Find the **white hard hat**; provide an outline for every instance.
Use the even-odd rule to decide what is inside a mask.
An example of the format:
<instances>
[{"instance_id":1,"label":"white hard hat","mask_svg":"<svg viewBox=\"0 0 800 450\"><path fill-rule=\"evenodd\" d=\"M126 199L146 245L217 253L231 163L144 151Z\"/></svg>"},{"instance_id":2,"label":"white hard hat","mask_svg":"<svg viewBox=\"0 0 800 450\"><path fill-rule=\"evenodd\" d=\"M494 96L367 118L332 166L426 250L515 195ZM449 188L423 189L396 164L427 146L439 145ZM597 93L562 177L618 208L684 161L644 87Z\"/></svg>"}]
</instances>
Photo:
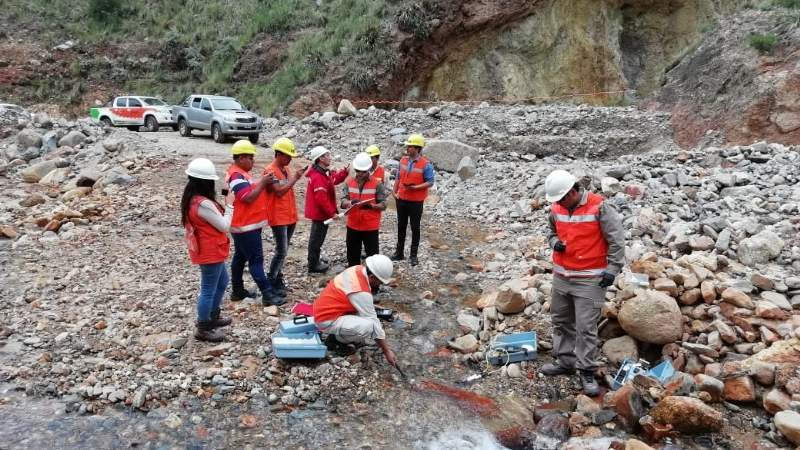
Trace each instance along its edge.
<instances>
[{"instance_id":1,"label":"white hard hat","mask_svg":"<svg viewBox=\"0 0 800 450\"><path fill-rule=\"evenodd\" d=\"M322 156L327 153L329 153L329 150L322 146L314 146L309 152L307 158L313 162L315 162Z\"/></svg>"},{"instance_id":2,"label":"white hard hat","mask_svg":"<svg viewBox=\"0 0 800 450\"><path fill-rule=\"evenodd\" d=\"M577 181L573 175L564 170L555 170L546 177L545 186L546 200L550 202L556 202L560 200L570 191Z\"/></svg>"},{"instance_id":3,"label":"white hard hat","mask_svg":"<svg viewBox=\"0 0 800 450\"><path fill-rule=\"evenodd\" d=\"M198 158L191 161L185 171L186 174L192 177L207 180L218 180L219 178L216 173L215 166L209 159L203 158Z\"/></svg>"},{"instance_id":4,"label":"white hard hat","mask_svg":"<svg viewBox=\"0 0 800 450\"><path fill-rule=\"evenodd\" d=\"M356 170L361 171L366 171L370 169L372 165L372 161L370 156L366 152L361 152L356 155L352 163L352 167Z\"/></svg>"},{"instance_id":5,"label":"white hard hat","mask_svg":"<svg viewBox=\"0 0 800 450\"><path fill-rule=\"evenodd\" d=\"M381 254L378 254L367 257L365 263L370 272L378 278L384 285L390 281L393 271L393 264L389 257Z\"/></svg>"}]
</instances>

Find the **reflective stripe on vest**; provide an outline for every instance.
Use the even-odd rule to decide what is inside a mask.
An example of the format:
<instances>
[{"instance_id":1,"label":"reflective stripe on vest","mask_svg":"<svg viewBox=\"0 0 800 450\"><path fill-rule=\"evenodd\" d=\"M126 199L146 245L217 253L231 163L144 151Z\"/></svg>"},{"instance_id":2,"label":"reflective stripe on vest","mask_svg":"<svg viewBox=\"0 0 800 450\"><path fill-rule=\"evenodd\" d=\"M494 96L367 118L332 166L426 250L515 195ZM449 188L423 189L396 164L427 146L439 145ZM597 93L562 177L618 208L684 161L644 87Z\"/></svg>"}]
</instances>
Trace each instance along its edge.
<instances>
[{"instance_id":1,"label":"reflective stripe on vest","mask_svg":"<svg viewBox=\"0 0 800 450\"><path fill-rule=\"evenodd\" d=\"M607 267L608 245L603 235L599 220L600 208L604 200L602 196L592 193L586 193L586 203L577 207L571 214L567 209L557 203L553 204L551 212L558 237L566 246L566 252L553 252L554 273L566 277L593 277L600 276Z\"/></svg>"},{"instance_id":2,"label":"reflective stripe on vest","mask_svg":"<svg viewBox=\"0 0 800 450\"><path fill-rule=\"evenodd\" d=\"M372 231L380 229L381 214L380 210L355 207L347 213L347 227L359 231ZM349 198L351 200L359 201L370 200L372 205L376 203L376 198L378 181L373 178L368 179L360 191L358 181L354 178L349 178L347 183Z\"/></svg>"},{"instance_id":3,"label":"reflective stripe on vest","mask_svg":"<svg viewBox=\"0 0 800 450\"><path fill-rule=\"evenodd\" d=\"M208 198L197 195L191 198L187 223L185 227L185 237L191 262L194 264L213 264L223 262L228 257L230 244L227 233L218 230L200 216L198 212L201 203Z\"/></svg>"},{"instance_id":4,"label":"reflective stripe on vest","mask_svg":"<svg viewBox=\"0 0 800 450\"><path fill-rule=\"evenodd\" d=\"M234 210L230 228L230 233L242 233L262 228L267 225L266 214L267 205L265 192L263 190L256 199L250 203L247 203L238 199L234 199ZM225 181L228 185L230 189L239 184L252 181L252 176L234 163L228 169ZM241 175L244 179L230 180L236 174Z\"/></svg>"},{"instance_id":5,"label":"reflective stripe on vest","mask_svg":"<svg viewBox=\"0 0 800 450\"><path fill-rule=\"evenodd\" d=\"M416 185L425 183L424 174L424 170L428 163L427 158L420 156L413 164L411 170L407 170L409 161L409 156L404 156L400 162L398 197L399 199L409 201L424 201L428 193L428 188L420 190L409 190L404 186L407 184Z\"/></svg>"},{"instance_id":6,"label":"reflective stripe on vest","mask_svg":"<svg viewBox=\"0 0 800 450\"><path fill-rule=\"evenodd\" d=\"M356 309L349 301L348 295L359 292L371 292L369 283L364 266L360 265L356 265L349 268L344 271L331 280L313 304L313 313L316 323L320 326L325 327L329 327L331 323L343 315L355 313Z\"/></svg>"}]
</instances>

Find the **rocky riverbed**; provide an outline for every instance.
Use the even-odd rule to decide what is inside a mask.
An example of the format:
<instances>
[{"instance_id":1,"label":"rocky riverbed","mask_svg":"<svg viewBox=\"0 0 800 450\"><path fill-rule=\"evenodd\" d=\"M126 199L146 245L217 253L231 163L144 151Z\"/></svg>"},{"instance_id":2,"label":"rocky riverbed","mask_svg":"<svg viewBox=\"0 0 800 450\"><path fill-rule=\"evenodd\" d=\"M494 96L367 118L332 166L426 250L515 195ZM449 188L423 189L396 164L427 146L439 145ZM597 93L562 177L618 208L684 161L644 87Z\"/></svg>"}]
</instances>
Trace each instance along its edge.
<instances>
[{"instance_id":1,"label":"rocky riverbed","mask_svg":"<svg viewBox=\"0 0 800 450\"><path fill-rule=\"evenodd\" d=\"M303 150L326 144L342 165L371 142L382 146L387 167L395 167L406 133L421 132L432 140L426 153L440 170L426 212L421 266L398 265L396 281L379 295L382 305L398 310L400 319L388 326L389 339L405 365L410 381L388 368L375 347L314 363L286 363L273 357L269 337L289 309L263 308L255 300L224 306L235 320L225 343L214 346L193 341L191 334L198 275L186 258L177 209L187 162L197 154L213 158L222 172L229 148L200 137L185 139L172 132L140 133L103 129L84 121L73 122L25 112L0 111L0 296L0 377L6 441L33 448L57 441L64 447L159 446L190 442L198 446L412 448L483 448L503 445L519 448L648 448L641 441L680 448L791 448L796 442L800 401L800 245L797 238L800 198L799 149L763 142L734 147L716 146L712 134L700 148L681 150L672 143L668 116L631 109L560 106L466 107L451 105L401 111L357 110L344 103L337 112L316 113L304 119L271 118L263 143L286 134ZM546 239L547 206L542 197L543 178L554 168L567 168L618 207L626 224L628 267L610 291L603 312L603 374L613 374L623 358L669 359L679 372L666 386L641 378L594 401L579 395L575 379L542 377L536 369L548 360L550 267ZM500 334L532 330L539 334L539 360L493 368L484 362L488 344ZM286 267L291 301L311 301L329 278L305 274L306 223L302 219ZM333 226L324 248L337 273L345 265L343 226ZM392 251L395 224L392 210L384 214L382 251ZM266 148L256 158L260 165L272 158ZM265 249L272 249L271 236L265 232Z\"/></svg>"}]
</instances>

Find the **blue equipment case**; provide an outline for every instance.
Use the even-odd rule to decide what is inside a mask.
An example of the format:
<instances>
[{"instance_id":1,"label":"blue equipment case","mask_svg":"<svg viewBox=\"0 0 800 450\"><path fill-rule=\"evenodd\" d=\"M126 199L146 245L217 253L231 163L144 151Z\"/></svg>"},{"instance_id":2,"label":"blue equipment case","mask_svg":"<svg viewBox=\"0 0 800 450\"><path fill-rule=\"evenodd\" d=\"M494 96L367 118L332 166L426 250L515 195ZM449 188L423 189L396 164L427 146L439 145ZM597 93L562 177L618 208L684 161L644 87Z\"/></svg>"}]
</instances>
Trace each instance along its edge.
<instances>
[{"instance_id":1,"label":"blue equipment case","mask_svg":"<svg viewBox=\"0 0 800 450\"><path fill-rule=\"evenodd\" d=\"M497 337L491 345L488 355L488 360L495 365L503 365L516 362L528 360L532 360L537 358L537 338L535 332L524 332L508 335L504 335Z\"/></svg>"},{"instance_id":2,"label":"blue equipment case","mask_svg":"<svg viewBox=\"0 0 800 450\"><path fill-rule=\"evenodd\" d=\"M275 356L282 359L324 359L327 353L327 348L322 342L319 334L315 327L315 331L310 331L294 333L285 333L281 330L277 331L272 337L272 345Z\"/></svg>"},{"instance_id":3,"label":"blue equipment case","mask_svg":"<svg viewBox=\"0 0 800 450\"><path fill-rule=\"evenodd\" d=\"M289 334L311 332L317 332L318 330L313 317L303 316L299 316L292 319L281 321L280 324L279 329L284 335Z\"/></svg>"}]
</instances>

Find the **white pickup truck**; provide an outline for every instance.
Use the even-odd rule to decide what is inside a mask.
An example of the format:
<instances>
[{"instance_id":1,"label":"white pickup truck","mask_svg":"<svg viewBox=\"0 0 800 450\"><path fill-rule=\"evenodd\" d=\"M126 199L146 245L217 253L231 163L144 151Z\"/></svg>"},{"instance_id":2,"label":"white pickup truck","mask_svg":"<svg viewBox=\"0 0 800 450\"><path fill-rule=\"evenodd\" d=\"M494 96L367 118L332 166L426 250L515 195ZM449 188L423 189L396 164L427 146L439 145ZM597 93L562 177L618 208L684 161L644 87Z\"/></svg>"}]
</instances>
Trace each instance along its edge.
<instances>
[{"instance_id":1,"label":"white pickup truck","mask_svg":"<svg viewBox=\"0 0 800 450\"><path fill-rule=\"evenodd\" d=\"M93 121L102 123L107 126L123 126L133 131L138 131L141 126L152 132L158 131L161 126L169 126L177 132L177 124L172 114L172 107L158 98L142 96L121 96L115 98L110 104L104 107L90 109L90 116Z\"/></svg>"},{"instance_id":2,"label":"white pickup truck","mask_svg":"<svg viewBox=\"0 0 800 450\"><path fill-rule=\"evenodd\" d=\"M181 136L190 136L192 129L209 130L215 142L221 143L231 136L239 136L246 137L253 143L258 143L259 135L263 128L263 121L258 115L248 111L235 99L231 97L204 95L191 95L184 100L181 105L175 106L173 111Z\"/></svg>"}]
</instances>

